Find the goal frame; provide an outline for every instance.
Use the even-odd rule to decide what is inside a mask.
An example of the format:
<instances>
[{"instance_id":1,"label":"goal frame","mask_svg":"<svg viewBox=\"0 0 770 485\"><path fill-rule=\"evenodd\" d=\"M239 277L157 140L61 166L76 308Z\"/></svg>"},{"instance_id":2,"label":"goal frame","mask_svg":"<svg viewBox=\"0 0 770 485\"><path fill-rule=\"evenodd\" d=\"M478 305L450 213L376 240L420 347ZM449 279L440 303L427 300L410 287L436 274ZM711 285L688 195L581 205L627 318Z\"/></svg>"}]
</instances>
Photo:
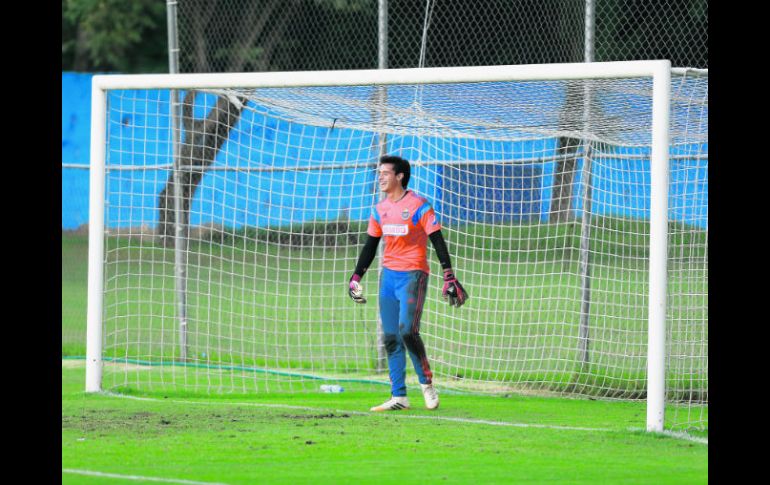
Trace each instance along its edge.
<instances>
[{"instance_id":1,"label":"goal frame","mask_svg":"<svg viewBox=\"0 0 770 485\"><path fill-rule=\"evenodd\" d=\"M173 89L260 88L465 83L650 77L653 81L652 98L650 240L648 315L647 397L646 430L657 432L663 431L665 404L665 368L668 224L669 135L671 63L667 60L460 67L417 68L373 70L179 74L96 75L92 78L91 109L90 182L87 327L86 392L100 392L102 376L102 344L104 233L104 200L105 192L107 91L131 89Z\"/></svg>"}]
</instances>

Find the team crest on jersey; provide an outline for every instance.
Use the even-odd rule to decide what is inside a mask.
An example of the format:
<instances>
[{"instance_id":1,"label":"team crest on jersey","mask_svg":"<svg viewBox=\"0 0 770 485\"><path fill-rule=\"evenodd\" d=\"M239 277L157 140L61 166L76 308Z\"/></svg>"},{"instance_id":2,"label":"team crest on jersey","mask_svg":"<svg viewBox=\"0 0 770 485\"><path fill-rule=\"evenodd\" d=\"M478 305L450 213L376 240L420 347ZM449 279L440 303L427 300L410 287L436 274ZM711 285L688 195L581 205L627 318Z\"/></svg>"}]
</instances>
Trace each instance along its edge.
<instances>
[{"instance_id":1,"label":"team crest on jersey","mask_svg":"<svg viewBox=\"0 0 770 485\"><path fill-rule=\"evenodd\" d=\"M408 220L410 215L410 213L408 209L404 209L401 214L401 218L404 220Z\"/></svg>"}]
</instances>

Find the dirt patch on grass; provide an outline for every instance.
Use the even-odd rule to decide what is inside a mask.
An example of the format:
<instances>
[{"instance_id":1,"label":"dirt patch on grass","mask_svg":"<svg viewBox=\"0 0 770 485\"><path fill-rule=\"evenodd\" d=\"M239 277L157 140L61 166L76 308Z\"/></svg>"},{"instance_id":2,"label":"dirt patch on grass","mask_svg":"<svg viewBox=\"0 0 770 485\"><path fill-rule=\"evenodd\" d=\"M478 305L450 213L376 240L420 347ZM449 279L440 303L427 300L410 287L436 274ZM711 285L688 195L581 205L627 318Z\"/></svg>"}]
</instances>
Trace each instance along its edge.
<instances>
[{"instance_id":1,"label":"dirt patch on grass","mask_svg":"<svg viewBox=\"0 0 770 485\"><path fill-rule=\"evenodd\" d=\"M339 414L329 413L327 414L305 415L293 415L285 414L281 415L282 418L302 420L329 419L348 418L352 417L348 413Z\"/></svg>"}]
</instances>

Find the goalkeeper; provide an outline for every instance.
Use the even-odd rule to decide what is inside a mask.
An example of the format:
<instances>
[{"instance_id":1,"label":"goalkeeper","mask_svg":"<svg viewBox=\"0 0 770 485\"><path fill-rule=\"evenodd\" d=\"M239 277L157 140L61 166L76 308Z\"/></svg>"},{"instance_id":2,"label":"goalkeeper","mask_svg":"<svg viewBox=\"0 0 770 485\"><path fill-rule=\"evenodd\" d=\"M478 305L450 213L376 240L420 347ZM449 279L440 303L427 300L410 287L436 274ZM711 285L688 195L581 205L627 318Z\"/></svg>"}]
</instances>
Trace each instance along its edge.
<instances>
[{"instance_id":1,"label":"goalkeeper","mask_svg":"<svg viewBox=\"0 0 770 485\"><path fill-rule=\"evenodd\" d=\"M378 168L378 184L386 197L374 207L368 223L368 236L358 260L356 268L349 282L349 295L356 303L366 303L360 282L375 257L377 247L381 238L385 238L379 296L380 311L391 384L391 398L383 404L373 407L371 411L403 410L409 408L405 382L406 364L405 349L409 354L420 383L427 409L437 409L440 400L432 382L432 374L420 332L420 319L425 300L429 269L426 253L428 237L433 244L444 272L443 297L453 306L462 306L469 296L454 276L447 247L433 209L428 201L407 188L410 176L410 165L407 160L394 156L382 156Z\"/></svg>"}]
</instances>

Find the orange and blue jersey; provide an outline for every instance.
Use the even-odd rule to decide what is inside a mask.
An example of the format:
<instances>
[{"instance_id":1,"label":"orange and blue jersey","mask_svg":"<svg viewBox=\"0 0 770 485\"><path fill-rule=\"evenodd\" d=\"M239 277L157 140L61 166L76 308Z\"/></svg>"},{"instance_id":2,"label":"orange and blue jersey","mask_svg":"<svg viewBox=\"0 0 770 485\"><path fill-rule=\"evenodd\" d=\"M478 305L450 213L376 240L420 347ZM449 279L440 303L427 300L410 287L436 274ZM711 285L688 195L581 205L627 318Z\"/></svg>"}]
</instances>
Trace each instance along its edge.
<instances>
[{"instance_id":1,"label":"orange and blue jersey","mask_svg":"<svg viewBox=\"0 0 770 485\"><path fill-rule=\"evenodd\" d=\"M393 202L386 198L375 206L370 217L367 233L374 237L384 237L385 247L383 254L382 266L395 271L408 271L419 270L426 273L430 272L426 253L428 236L441 228L431 204L423 197L418 195L409 189L399 201Z\"/></svg>"},{"instance_id":2,"label":"orange and blue jersey","mask_svg":"<svg viewBox=\"0 0 770 485\"><path fill-rule=\"evenodd\" d=\"M432 374L423 342L419 334L422 309L425 301L429 270L427 255L427 240L429 235L441 229L431 204L426 199L409 190L396 203L386 199L377 204L371 214L367 231L370 236L384 238L385 246L383 254L379 301L384 343L387 352L392 396L406 396L405 369L407 351L411 359L420 384L431 384Z\"/></svg>"}]
</instances>

